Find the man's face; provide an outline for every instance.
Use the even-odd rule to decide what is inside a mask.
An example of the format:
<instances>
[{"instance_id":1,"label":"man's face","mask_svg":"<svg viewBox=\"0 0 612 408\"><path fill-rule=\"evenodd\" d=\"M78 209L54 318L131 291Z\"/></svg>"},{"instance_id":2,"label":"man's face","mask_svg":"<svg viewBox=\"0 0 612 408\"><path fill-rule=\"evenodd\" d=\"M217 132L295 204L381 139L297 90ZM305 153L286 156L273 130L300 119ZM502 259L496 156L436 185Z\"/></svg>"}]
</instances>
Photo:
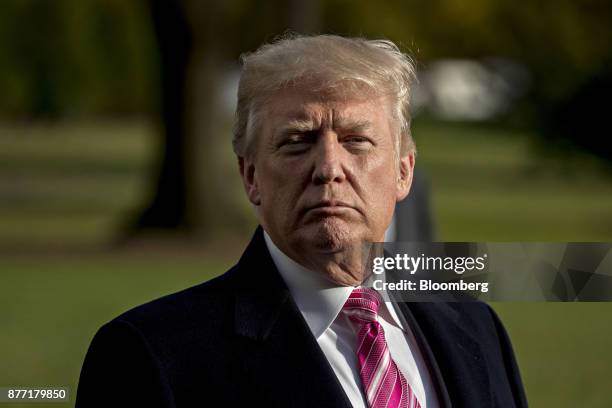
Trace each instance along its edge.
<instances>
[{"instance_id":1,"label":"man's face","mask_svg":"<svg viewBox=\"0 0 612 408\"><path fill-rule=\"evenodd\" d=\"M410 186L414 156L410 153L396 160L395 129L388 100L383 97L351 99L319 96L291 87L274 96L262 111L259 132L254 141L255 153L252 158L241 160L241 171L249 199L259 207L260 221L274 242L281 250L306 267L320 267L319 263L333 261L335 255L365 241L382 241L393 214L395 203L406 196Z\"/></svg>"}]
</instances>

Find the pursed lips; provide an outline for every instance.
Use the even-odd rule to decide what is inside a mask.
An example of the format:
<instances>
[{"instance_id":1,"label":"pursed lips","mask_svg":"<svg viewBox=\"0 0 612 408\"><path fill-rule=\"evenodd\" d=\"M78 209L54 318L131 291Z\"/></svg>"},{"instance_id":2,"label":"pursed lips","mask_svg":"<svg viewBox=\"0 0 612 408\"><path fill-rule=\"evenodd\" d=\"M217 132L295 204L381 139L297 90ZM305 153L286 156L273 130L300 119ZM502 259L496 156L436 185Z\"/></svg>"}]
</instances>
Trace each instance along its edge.
<instances>
[{"instance_id":1,"label":"pursed lips","mask_svg":"<svg viewBox=\"0 0 612 408\"><path fill-rule=\"evenodd\" d=\"M317 203L313 205L307 206L304 213L312 212L316 212L331 215L344 213L348 210L352 210L357 211L357 210L354 206L342 201L334 200L325 200Z\"/></svg>"}]
</instances>

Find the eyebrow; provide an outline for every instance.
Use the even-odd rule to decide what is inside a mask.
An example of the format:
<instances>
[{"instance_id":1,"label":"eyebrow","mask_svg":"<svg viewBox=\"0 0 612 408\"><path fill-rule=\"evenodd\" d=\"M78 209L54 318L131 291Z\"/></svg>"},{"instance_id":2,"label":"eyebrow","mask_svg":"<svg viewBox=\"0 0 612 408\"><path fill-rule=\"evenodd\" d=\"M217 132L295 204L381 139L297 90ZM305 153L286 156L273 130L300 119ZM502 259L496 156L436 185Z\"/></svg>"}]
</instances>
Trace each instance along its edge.
<instances>
[{"instance_id":1,"label":"eyebrow","mask_svg":"<svg viewBox=\"0 0 612 408\"><path fill-rule=\"evenodd\" d=\"M343 119L339 118L337 121L337 127L342 131L348 133L361 133L366 132L374 127L371 122L367 120L359 120Z\"/></svg>"},{"instance_id":2,"label":"eyebrow","mask_svg":"<svg viewBox=\"0 0 612 408\"><path fill-rule=\"evenodd\" d=\"M314 123L312 120L302 119L294 119L289 121L285 124L277 131L277 135L287 135L297 133L302 133L312 131L314 128Z\"/></svg>"},{"instance_id":3,"label":"eyebrow","mask_svg":"<svg viewBox=\"0 0 612 408\"><path fill-rule=\"evenodd\" d=\"M277 135L281 136L286 135L309 132L315 129L314 121L307 119L291 119L277 131ZM367 120L357 120L337 118L335 122L336 122L334 127L346 133L362 133L368 131L373 127L371 122Z\"/></svg>"}]
</instances>

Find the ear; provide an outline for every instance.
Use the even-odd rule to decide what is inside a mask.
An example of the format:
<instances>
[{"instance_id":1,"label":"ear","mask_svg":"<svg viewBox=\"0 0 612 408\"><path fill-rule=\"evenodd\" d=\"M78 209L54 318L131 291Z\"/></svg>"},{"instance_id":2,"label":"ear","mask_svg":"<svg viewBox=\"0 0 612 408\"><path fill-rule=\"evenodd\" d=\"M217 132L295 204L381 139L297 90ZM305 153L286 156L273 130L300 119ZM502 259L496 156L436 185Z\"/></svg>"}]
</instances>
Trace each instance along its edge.
<instances>
[{"instance_id":1,"label":"ear","mask_svg":"<svg viewBox=\"0 0 612 408\"><path fill-rule=\"evenodd\" d=\"M240 173L247 196L250 202L254 205L259 206L261 203L261 199L256 176L255 171L255 166L254 161L243 157L238 156L239 169Z\"/></svg>"},{"instance_id":2,"label":"ear","mask_svg":"<svg viewBox=\"0 0 612 408\"><path fill-rule=\"evenodd\" d=\"M415 154L412 149L405 154L400 157L399 169L399 173L397 181L397 190L396 199L398 202L404 199L408 194L410 190L412 182L413 177L413 173L415 161Z\"/></svg>"}]
</instances>

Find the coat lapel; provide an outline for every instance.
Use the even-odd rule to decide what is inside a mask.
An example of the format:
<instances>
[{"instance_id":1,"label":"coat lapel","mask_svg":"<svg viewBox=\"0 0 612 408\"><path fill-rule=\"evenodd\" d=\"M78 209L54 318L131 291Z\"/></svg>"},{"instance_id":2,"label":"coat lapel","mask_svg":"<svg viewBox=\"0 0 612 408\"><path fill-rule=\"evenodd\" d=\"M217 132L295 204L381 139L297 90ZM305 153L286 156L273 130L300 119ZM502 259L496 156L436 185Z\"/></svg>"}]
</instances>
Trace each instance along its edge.
<instances>
[{"instance_id":1,"label":"coat lapel","mask_svg":"<svg viewBox=\"0 0 612 408\"><path fill-rule=\"evenodd\" d=\"M403 325L410 328L417 342L419 348L425 360L426 365L429 370L430 377L434 384L440 408L448 408L452 407L451 401L439 366L436 361L435 356L428 343L419 325L413 315L407 303L398 302L397 304L401 312L398 317L402 320Z\"/></svg>"},{"instance_id":2,"label":"coat lapel","mask_svg":"<svg viewBox=\"0 0 612 408\"><path fill-rule=\"evenodd\" d=\"M350 403L332 369L290 295L271 258L266 246L260 226L238 265L239 287L236 298L235 319L234 327L237 335L244 337L251 343L249 355L243 363L244 372L251 376L252 382L261 393L276 406L309 407L350 407Z\"/></svg>"},{"instance_id":3,"label":"coat lapel","mask_svg":"<svg viewBox=\"0 0 612 408\"><path fill-rule=\"evenodd\" d=\"M442 406L450 406L489 407L494 406L490 390L489 377L482 349L479 343L468 330L471 325L453 308L453 303L440 303L403 303L399 304L408 320L412 320L411 328L417 328L414 331L420 346L430 360L431 372L433 377L437 378L439 394Z\"/></svg>"}]
</instances>

